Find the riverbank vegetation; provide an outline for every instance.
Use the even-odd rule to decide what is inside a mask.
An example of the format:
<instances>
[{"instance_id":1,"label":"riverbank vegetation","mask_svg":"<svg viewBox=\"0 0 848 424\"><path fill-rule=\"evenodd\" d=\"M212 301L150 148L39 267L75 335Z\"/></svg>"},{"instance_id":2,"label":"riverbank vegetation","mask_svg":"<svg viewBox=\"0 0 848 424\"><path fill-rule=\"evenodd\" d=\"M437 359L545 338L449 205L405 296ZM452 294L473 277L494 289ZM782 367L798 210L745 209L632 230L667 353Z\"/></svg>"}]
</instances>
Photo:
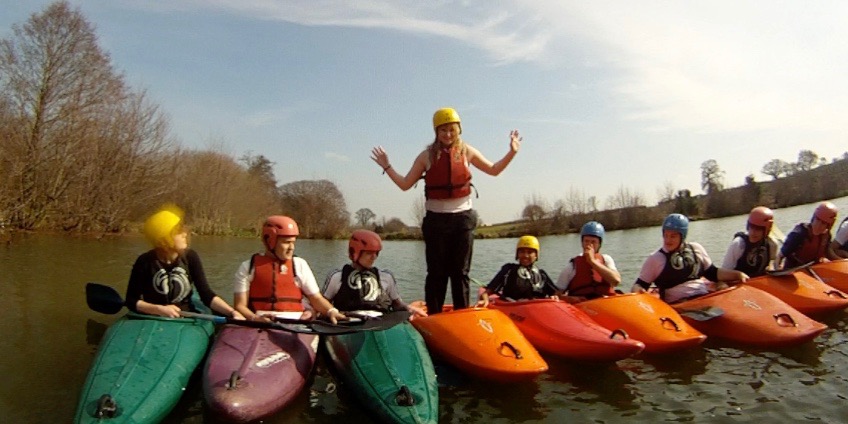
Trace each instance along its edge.
<instances>
[{"instance_id":1,"label":"riverbank vegetation","mask_svg":"<svg viewBox=\"0 0 848 424\"><path fill-rule=\"evenodd\" d=\"M170 133L168 115L143 92L128 85L99 44L92 24L66 1L57 1L13 28L9 37L0 41L0 234L7 231L58 231L80 233L117 234L136 230L145 217L161 204L174 202L184 208L193 233L227 235L255 235L266 215L287 214L298 220L305 238L344 238L352 228L373 228L388 238L420 238L419 227L424 215L423 198L412 205L416 225L408 226L398 217L377 219L377 214L366 207L350 214L343 194L331 180L308 180L280 183L273 171L274 163L260 153L229 154L224 140L213 141L211 149L185 149ZM750 174L742 186L727 188L717 161L707 160L701 165L703 195L694 195L690 189L673 187L669 182L658 190L659 203L648 207L644 195L623 186L602 205L598 198L573 187L564 198L552 202L530 193L518 221L478 227L477 237L513 237L528 233L540 235L574 232L587 220L599 220L610 230L658 225L669 212L682 212L697 220L745 213L756 205L782 207L848 195L848 154L828 160L807 149L800 151L797 163L771 158L760 171L773 179L760 183Z\"/></svg>"}]
</instances>

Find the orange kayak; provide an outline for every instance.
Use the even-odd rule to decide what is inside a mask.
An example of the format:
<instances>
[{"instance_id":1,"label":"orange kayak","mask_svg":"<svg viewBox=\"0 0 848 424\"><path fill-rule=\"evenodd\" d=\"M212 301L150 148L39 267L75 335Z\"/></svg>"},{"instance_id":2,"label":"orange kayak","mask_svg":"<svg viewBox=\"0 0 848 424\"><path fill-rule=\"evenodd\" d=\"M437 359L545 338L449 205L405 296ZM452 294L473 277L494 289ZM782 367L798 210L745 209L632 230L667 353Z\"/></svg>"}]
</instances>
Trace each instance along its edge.
<instances>
[{"instance_id":1,"label":"orange kayak","mask_svg":"<svg viewBox=\"0 0 848 424\"><path fill-rule=\"evenodd\" d=\"M848 295L809 275L805 271L801 270L782 275L778 272L749 279L744 284L764 291L778 298L803 314L812 315L841 310L848 307Z\"/></svg>"},{"instance_id":2,"label":"orange kayak","mask_svg":"<svg viewBox=\"0 0 848 424\"><path fill-rule=\"evenodd\" d=\"M652 294L644 293L631 293L594 299L574 304L590 317L601 325L611 330L618 329L626 331L630 337L643 342L645 346L644 352L651 353L657 353L666 352L688 348L699 345L705 340L706 336L685 322L681 316L670 306Z\"/></svg>"},{"instance_id":3,"label":"orange kayak","mask_svg":"<svg viewBox=\"0 0 848 424\"><path fill-rule=\"evenodd\" d=\"M848 259L842 259L829 262L815 264L811 266L812 271L827 284L835 288L844 292L848 292Z\"/></svg>"},{"instance_id":4,"label":"orange kayak","mask_svg":"<svg viewBox=\"0 0 848 424\"><path fill-rule=\"evenodd\" d=\"M553 299L540 299L509 301L493 298L488 307L502 311L511 319L533 346L543 352L571 359L594 361L614 361L638 354L645 348L645 344L640 341L630 338L624 330L618 329L612 331L592 320L586 313L566 302Z\"/></svg>"},{"instance_id":5,"label":"orange kayak","mask_svg":"<svg viewBox=\"0 0 848 424\"><path fill-rule=\"evenodd\" d=\"M507 316L501 312L493 309L475 308L452 310L452 305L446 305L442 313L413 319L411 323L422 335L431 352L447 361L462 371L482 379L501 381L529 380L548 370L548 365L536 350Z\"/></svg>"},{"instance_id":6,"label":"orange kayak","mask_svg":"<svg viewBox=\"0 0 848 424\"><path fill-rule=\"evenodd\" d=\"M694 311L720 308L723 313L713 318L694 319L684 312L684 318L688 323L709 336L728 340L742 344L766 348L791 346L809 341L825 330L827 326L811 319L776 297L756 288L742 284L673 305L679 311Z\"/></svg>"}]
</instances>

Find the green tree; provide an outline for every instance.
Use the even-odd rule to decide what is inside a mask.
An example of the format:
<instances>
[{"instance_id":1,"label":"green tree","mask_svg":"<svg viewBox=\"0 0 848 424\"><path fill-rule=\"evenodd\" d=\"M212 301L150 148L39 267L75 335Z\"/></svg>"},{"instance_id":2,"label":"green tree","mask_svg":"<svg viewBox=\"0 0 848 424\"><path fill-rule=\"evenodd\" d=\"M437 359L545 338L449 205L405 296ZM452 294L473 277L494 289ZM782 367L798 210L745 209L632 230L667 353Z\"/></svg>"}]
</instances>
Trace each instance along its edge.
<instances>
[{"instance_id":1,"label":"green tree","mask_svg":"<svg viewBox=\"0 0 848 424\"><path fill-rule=\"evenodd\" d=\"M799 152L797 166L799 171L809 171L818 164L819 155L810 150L802 150Z\"/></svg>"},{"instance_id":2,"label":"green tree","mask_svg":"<svg viewBox=\"0 0 848 424\"><path fill-rule=\"evenodd\" d=\"M717 163L714 159L710 159L701 164L702 189L708 194L720 191L724 188L723 184L724 172L719 167Z\"/></svg>"},{"instance_id":3,"label":"green tree","mask_svg":"<svg viewBox=\"0 0 848 424\"><path fill-rule=\"evenodd\" d=\"M786 173L789 168L789 164L783 160L777 159L773 159L765 164L760 172L766 175L771 176L773 180L777 180L782 175Z\"/></svg>"}]
</instances>

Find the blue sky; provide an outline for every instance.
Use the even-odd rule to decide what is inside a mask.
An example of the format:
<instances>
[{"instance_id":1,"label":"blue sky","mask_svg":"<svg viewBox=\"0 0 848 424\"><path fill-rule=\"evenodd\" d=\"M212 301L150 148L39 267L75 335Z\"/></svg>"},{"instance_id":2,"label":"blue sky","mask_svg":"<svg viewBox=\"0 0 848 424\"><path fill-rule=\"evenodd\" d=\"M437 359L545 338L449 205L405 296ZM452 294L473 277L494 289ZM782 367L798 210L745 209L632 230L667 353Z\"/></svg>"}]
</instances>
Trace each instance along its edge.
<instances>
[{"instance_id":1,"label":"blue sky","mask_svg":"<svg viewBox=\"0 0 848 424\"><path fill-rule=\"evenodd\" d=\"M848 150L848 3L840 1L799 2L795 1L461 1L201 0L195 1L71 0L95 26L100 44L133 87L145 91L170 116L172 135L188 148L219 148L237 157L247 152L264 155L276 163L275 172L280 184L303 179L330 179L344 192L350 213L367 206L380 217L398 217L412 224L414 202L423 195L423 183L407 192L399 191L368 157L372 146L383 145L396 169L406 173L418 152L433 139L431 116L438 107L455 106L463 120L463 138L494 162L507 152L509 131L518 128L525 139L521 151L507 170L496 179L476 171L475 184L480 194L474 205L487 224L516 219L533 195L552 203L574 191L598 198L600 206L622 186L653 204L664 185L700 193L700 163L714 158L725 174L725 186L739 186L750 173L759 181L770 179L758 171L772 158L795 162L799 151L807 148L830 160ZM0 0L0 36L9 37L13 23L22 23L51 2Z\"/></svg>"}]
</instances>

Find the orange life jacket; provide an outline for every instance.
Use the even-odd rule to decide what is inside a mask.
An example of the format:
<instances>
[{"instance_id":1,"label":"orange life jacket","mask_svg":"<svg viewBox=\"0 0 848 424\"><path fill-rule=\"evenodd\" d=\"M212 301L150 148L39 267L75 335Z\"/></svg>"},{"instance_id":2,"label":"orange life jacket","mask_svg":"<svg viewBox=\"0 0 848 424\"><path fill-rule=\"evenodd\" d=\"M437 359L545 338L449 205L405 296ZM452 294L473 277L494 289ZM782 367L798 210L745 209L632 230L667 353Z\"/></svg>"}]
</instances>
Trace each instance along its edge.
<instances>
[{"instance_id":1,"label":"orange life jacket","mask_svg":"<svg viewBox=\"0 0 848 424\"><path fill-rule=\"evenodd\" d=\"M449 149L442 149L438 158L432 157L430 166L425 175L425 198L430 199L438 199L461 198L471 194L471 175L464 150L454 146Z\"/></svg>"},{"instance_id":2,"label":"orange life jacket","mask_svg":"<svg viewBox=\"0 0 848 424\"><path fill-rule=\"evenodd\" d=\"M609 283L604 281L601 275L593 269L586 259L581 254L570 259L575 269L575 274L568 286L567 292L571 296L582 296L592 298L616 294L613 288ZM597 253L594 255L601 263L605 263L603 256Z\"/></svg>"},{"instance_id":3,"label":"orange life jacket","mask_svg":"<svg viewBox=\"0 0 848 424\"><path fill-rule=\"evenodd\" d=\"M293 260L288 260L281 264L277 259L263 255L255 254L251 259L251 266L253 270L253 279L250 285L248 307L253 311L304 311L302 301L303 295L301 290L295 283L295 272Z\"/></svg>"}]
</instances>

